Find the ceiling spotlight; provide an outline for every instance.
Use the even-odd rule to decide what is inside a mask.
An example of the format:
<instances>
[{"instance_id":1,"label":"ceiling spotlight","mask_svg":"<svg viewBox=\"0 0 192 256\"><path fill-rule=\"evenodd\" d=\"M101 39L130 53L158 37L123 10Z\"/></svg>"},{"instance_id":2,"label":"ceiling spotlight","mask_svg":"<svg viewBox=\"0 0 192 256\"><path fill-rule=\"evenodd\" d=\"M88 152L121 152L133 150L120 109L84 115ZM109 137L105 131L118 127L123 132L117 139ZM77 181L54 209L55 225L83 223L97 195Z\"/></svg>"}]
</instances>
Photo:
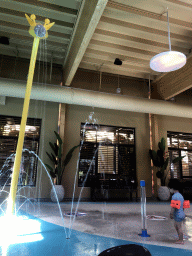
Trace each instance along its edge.
<instances>
[{"instance_id":1,"label":"ceiling spotlight","mask_svg":"<svg viewBox=\"0 0 192 256\"><path fill-rule=\"evenodd\" d=\"M122 61L118 58L116 58L114 62L115 65L122 65Z\"/></svg>"},{"instance_id":2,"label":"ceiling spotlight","mask_svg":"<svg viewBox=\"0 0 192 256\"><path fill-rule=\"evenodd\" d=\"M168 31L169 47L169 51L166 51L158 54L153 57L150 61L150 68L155 71L160 72L168 72L173 71L179 69L185 65L186 63L186 57L183 53L176 51L172 51L171 48L170 32L169 28L169 24L168 11L167 12Z\"/></svg>"},{"instance_id":3,"label":"ceiling spotlight","mask_svg":"<svg viewBox=\"0 0 192 256\"><path fill-rule=\"evenodd\" d=\"M9 45L9 38L7 37L2 36L1 38L0 36L0 44Z\"/></svg>"}]
</instances>

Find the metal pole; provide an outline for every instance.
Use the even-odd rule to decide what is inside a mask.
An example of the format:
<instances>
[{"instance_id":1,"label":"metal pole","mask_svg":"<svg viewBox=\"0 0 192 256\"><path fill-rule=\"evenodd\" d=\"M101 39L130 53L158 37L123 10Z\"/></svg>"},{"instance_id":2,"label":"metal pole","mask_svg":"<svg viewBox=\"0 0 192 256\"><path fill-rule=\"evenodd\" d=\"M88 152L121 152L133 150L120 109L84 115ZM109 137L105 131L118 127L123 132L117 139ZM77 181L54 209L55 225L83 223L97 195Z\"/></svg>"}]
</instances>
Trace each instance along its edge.
<instances>
[{"instance_id":1,"label":"metal pole","mask_svg":"<svg viewBox=\"0 0 192 256\"><path fill-rule=\"evenodd\" d=\"M22 154L23 145L24 141L25 131L26 124L28 113L30 98L32 86L35 67L37 54L38 50L39 42L41 38L46 38L48 35L47 30L51 27L52 27L54 23L50 24L50 20L49 19L45 19L45 23L44 25L38 24L37 25L35 21L36 17L33 13L31 16L25 15L28 21L31 26L29 30L29 32L34 38L33 46L32 51L30 62L28 77L26 89L24 102L22 115L19 136L17 146L16 153L13 170L11 182L10 193L7 208L7 214L14 214L16 197L18 182L19 175L20 171L20 167Z\"/></svg>"},{"instance_id":2,"label":"metal pole","mask_svg":"<svg viewBox=\"0 0 192 256\"><path fill-rule=\"evenodd\" d=\"M141 206L141 217L142 229L142 233L140 234L139 235L143 237L149 237L148 233L147 235L147 230L146 215L146 197L145 182L146 181L142 180L140 182L140 190Z\"/></svg>"},{"instance_id":3,"label":"metal pole","mask_svg":"<svg viewBox=\"0 0 192 256\"><path fill-rule=\"evenodd\" d=\"M14 164L12 178L11 184L10 193L7 210L7 213L14 213L15 204L16 196L18 181L20 170L21 159L24 140L26 123L27 119L29 106L31 90L32 86L34 72L36 60L37 53L40 39L39 37L35 37L34 39L31 57L29 71L26 89L25 97L24 101L23 110L20 128L19 136L16 150L16 154Z\"/></svg>"}]
</instances>

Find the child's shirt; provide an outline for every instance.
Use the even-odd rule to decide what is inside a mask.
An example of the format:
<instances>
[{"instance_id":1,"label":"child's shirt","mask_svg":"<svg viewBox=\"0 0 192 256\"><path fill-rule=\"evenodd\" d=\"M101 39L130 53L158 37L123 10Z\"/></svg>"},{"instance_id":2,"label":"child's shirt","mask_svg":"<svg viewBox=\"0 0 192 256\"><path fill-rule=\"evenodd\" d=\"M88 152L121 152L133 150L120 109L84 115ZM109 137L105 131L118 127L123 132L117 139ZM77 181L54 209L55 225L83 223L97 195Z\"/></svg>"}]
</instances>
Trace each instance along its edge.
<instances>
[{"instance_id":1,"label":"child's shirt","mask_svg":"<svg viewBox=\"0 0 192 256\"><path fill-rule=\"evenodd\" d=\"M174 212L174 220L178 222L180 222L185 218L185 214L183 210L183 205L184 199L182 195L178 192L177 192L172 196L172 200L179 200L181 202L180 207L180 209L176 209L175 207Z\"/></svg>"}]
</instances>

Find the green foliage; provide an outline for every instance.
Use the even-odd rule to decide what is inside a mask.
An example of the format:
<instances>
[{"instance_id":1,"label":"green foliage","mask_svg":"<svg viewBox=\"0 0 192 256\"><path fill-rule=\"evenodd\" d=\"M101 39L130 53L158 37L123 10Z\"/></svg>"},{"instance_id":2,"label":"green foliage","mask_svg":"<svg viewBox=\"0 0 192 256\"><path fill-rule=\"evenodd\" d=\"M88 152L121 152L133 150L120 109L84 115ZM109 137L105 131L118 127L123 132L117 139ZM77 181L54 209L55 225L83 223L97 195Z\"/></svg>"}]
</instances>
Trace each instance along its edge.
<instances>
[{"instance_id":1,"label":"green foliage","mask_svg":"<svg viewBox=\"0 0 192 256\"><path fill-rule=\"evenodd\" d=\"M74 150L80 145L75 146L71 149L69 151L66 156L64 160L62 162L62 144L63 144L62 140L59 135L55 130L54 133L56 137L58 143L54 143L54 144L50 142L49 143L50 146L52 151L51 153L46 152L47 155L52 163L52 166L48 165L50 164L45 164L48 169L49 169L51 177L55 179L56 179L56 184L60 185L65 168L70 161L72 157Z\"/></svg>"},{"instance_id":2,"label":"green foliage","mask_svg":"<svg viewBox=\"0 0 192 256\"><path fill-rule=\"evenodd\" d=\"M156 176L161 179L161 185L164 186L165 184L166 178L169 172L169 169L166 174L165 172L169 163L169 157L166 156L165 147L166 149L166 142L165 138L161 138L161 140L158 144L158 149L157 151L153 150L150 149L149 152L150 157L152 160L154 166L157 167L158 167L158 172L157 170ZM179 161L186 156L181 156L183 157L177 157L171 161L173 162L171 163L175 163Z\"/></svg>"},{"instance_id":3,"label":"green foliage","mask_svg":"<svg viewBox=\"0 0 192 256\"><path fill-rule=\"evenodd\" d=\"M74 151L78 146L79 148L79 145L78 145L76 146L75 146L71 149L70 149L65 158L63 162L63 165L66 166L70 161L72 157L72 155Z\"/></svg>"},{"instance_id":4,"label":"green foliage","mask_svg":"<svg viewBox=\"0 0 192 256\"><path fill-rule=\"evenodd\" d=\"M56 143L52 144L54 143L49 142L49 144L53 151L56 156L58 153L58 147Z\"/></svg>"},{"instance_id":5,"label":"green foliage","mask_svg":"<svg viewBox=\"0 0 192 256\"><path fill-rule=\"evenodd\" d=\"M165 138L161 138L161 140L158 144L158 146L161 151L161 152L165 152L165 148L166 144Z\"/></svg>"},{"instance_id":6,"label":"green foliage","mask_svg":"<svg viewBox=\"0 0 192 256\"><path fill-rule=\"evenodd\" d=\"M59 145L62 145L62 139L61 139L59 134L55 131L54 132L56 136L58 141L59 141Z\"/></svg>"}]
</instances>

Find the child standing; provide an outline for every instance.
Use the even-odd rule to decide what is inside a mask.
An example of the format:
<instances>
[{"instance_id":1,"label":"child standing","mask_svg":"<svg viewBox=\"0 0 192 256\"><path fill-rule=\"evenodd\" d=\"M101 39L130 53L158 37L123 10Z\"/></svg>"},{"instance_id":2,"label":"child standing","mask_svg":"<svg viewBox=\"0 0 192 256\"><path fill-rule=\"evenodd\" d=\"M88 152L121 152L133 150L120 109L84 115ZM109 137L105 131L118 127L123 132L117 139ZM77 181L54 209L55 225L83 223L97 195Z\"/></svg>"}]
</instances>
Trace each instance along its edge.
<instances>
[{"instance_id":1,"label":"child standing","mask_svg":"<svg viewBox=\"0 0 192 256\"><path fill-rule=\"evenodd\" d=\"M173 207L171 208L170 217L172 219L174 219L174 225L178 235L179 239L176 243L179 244L184 244L183 237L183 235L182 224L185 217L185 215L183 207L184 199L182 195L179 191L181 187L180 182L176 179L171 179L168 185L169 189L170 187L170 192L173 193L172 200L176 201L180 201L179 205L181 206L177 208Z\"/></svg>"}]
</instances>

